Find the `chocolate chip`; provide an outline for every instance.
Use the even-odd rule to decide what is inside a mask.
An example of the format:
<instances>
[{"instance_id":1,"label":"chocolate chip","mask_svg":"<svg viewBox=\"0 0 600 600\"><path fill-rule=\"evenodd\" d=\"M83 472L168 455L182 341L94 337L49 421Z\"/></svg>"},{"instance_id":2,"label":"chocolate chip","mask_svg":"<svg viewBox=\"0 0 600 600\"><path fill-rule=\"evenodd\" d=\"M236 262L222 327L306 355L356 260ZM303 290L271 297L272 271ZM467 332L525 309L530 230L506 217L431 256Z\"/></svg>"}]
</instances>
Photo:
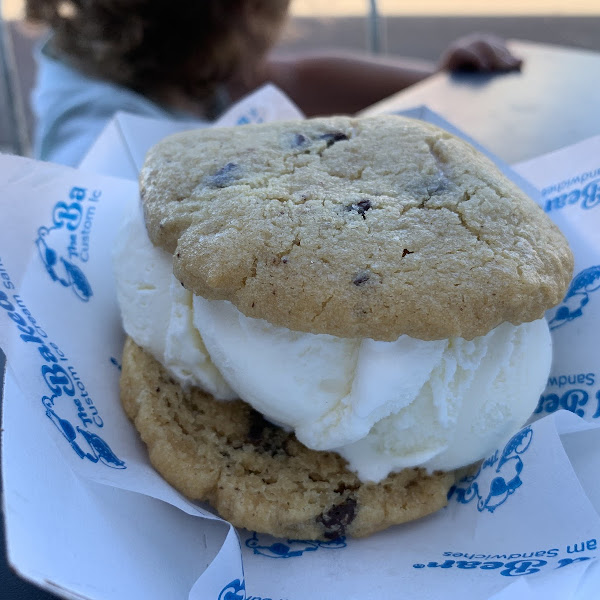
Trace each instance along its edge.
<instances>
[{"instance_id":1,"label":"chocolate chip","mask_svg":"<svg viewBox=\"0 0 600 600\"><path fill-rule=\"evenodd\" d=\"M265 429L273 425L267 421L261 413L255 410L251 410L249 416L249 427L247 435L248 440L252 443L261 441L263 437L263 433Z\"/></svg>"},{"instance_id":2,"label":"chocolate chip","mask_svg":"<svg viewBox=\"0 0 600 600\"><path fill-rule=\"evenodd\" d=\"M355 491L360 488L360 484L356 483L347 483L340 481L337 486L333 491L338 494L343 494L347 491Z\"/></svg>"},{"instance_id":3,"label":"chocolate chip","mask_svg":"<svg viewBox=\"0 0 600 600\"><path fill-rule=\"evenodd\" d=\"M206 178L206 184L215 188L222 188L228 186L241 176L241 169L237 163L229 162L212 175Z\"/></svg>"},{"instance_id":4,"label":"chocolate chip","mask_svg":"<svg viewBox=\"0 0 600 600\"><path fill-rule=\"evenodd\" d=\"M345 535L347 526L351 524L355 518L357 502L354 498L349 498L340 504L334 506L327 511L316 518L317 522L323 525L325 529L324 538L331 540Z\"/></svg>"},{"instance_id":5,"label":"chocolate chip","mask_svg":"<svg viewBox=\"0 0 600 600\"><path fill-rule=\"evenodd\" d=\"M272 264L274 265L287 264L288 260L288 257L286 256L279 257L277 256L272 259Z\"/></svg>"},{"instance_id":6,"label":"chocolate chip","mask_svg":"<svg viewBox=\"0 0 600 600\"><path fill-rule=\"evenodd\" d=\"M452 189L455 185L443 172L439 172L438 174L428 177L426 181L426 188L427 194L431 197L439 194L443 194L447 192Z\"/></svg>"},{"instance_id":7,"label":"chocolate chip","mask_svg":"<svg viewBox=\"0 0 600 600\"><path fill-rule=\"evenodd\" d=\"M346 206L346 210L350 212L356 212L365 219L366 219L365 213L373 207L369 199L363 199L358 202Z\"/></svg>"},{"instance_id":8,"label":"chocolate chip","mask_svg":"<svg viewBox=\"0 0 600 600\"><path fill-rule=\"evenodd\" d=\"M334 143L350 139L342 132L337 132L332 132L321 135L320 139L326 140L327 144L327 148L331 147Z\"/></svg>"},{"instance_id":9,"label":"chocolate chip","mask_svg":"<svg viewBox=\"0 0 600 600\"><path fill-rule=\"evenodd\" d=\"M360 286L366 283L370 278L370 274L366 271L362 271L357 274L353 280L352 283L357 286Z\"/></svg>"},{"instance_id":10,"label":"chocolate chip","mask_svg":"<svg viewBox=\"0 0 600 600\"><path fill-rule=\"evenodd\" d=\"M295 133L292 139L291 144L292 148L295 148L309 145L310 144L310 140L304 135L299 133Z\"/></svg>"},{"instance_id":11,"label":"chocolate chip","mask_svg":"<svg viewBox=\"0 0 600 600\"><path fill-rule=\"evenodd\" d=\"M402 257L405 257L407 255L415 253L411 251L410 251L405 248L402 253Z\"/></svg>"},{"instance_id":12,"label":"chocolate chip","mask_svg":"<svg viewBox=\"0 0 600 600\"><path fill-rule=\"evenodd\" d=\"M284 446L286 441L290 434L279 427L266 420L261 413L251 408L249 415L249 420L248 431L246 435L246 442L254 446L257 451L267 453L274 457L277 455L286 454Z\"/></svg>"}]
</instances>

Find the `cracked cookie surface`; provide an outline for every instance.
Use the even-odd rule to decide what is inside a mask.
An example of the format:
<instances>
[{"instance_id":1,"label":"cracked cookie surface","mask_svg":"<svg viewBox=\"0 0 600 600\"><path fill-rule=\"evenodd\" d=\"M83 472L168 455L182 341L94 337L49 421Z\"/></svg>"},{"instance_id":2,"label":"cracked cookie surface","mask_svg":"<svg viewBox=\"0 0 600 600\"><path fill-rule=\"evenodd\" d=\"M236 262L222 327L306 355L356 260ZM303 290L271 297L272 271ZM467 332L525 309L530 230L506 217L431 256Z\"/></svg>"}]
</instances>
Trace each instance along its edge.
<instances>
[{"instance_id":1,"label":"cracked cookie surface","mask_svg":"<svg viewBox=\"0 0 600 600\"><path fill-rule=\"evenodd\" d=\"M393 525L417 519L438 510L446 504L448 491L457 478L454 472L438 472L428 475L422 469L407 469L389 476L379 484L363 483L345 467L345 461L335 453L310 450L298 442L294 435L270 423L241 400L222 402L195 387L185 391L175 382L158 362L128 338L124 347L121 382L121 398L126 412L138 430L148 449L151 462L167 481L191 499L206 500L226 519L234 525L282 537L330 540L344 535L365 536Z\"/></svg>"},{"instance_id":2,"label":"cracked cookie surface","mask_svg":"<svg viewBox=\"0 0 600 600\"><path fill-rule=\"evenodd\" d=\"M185 287L206 298L230 300L243 314L295 330L339 336L394 340L403 334L426 340L457 336L469 339L484 334L505 320L515 324L536 320L563 298L572 274L572 256L564 237L537 205L471 146L440 129L419 121L389 115L362 119L339 117L189 132L169 137L149 152L140 178L147 228L153 243L174 254L174 273Z\"/></svg>"}]
</instances>

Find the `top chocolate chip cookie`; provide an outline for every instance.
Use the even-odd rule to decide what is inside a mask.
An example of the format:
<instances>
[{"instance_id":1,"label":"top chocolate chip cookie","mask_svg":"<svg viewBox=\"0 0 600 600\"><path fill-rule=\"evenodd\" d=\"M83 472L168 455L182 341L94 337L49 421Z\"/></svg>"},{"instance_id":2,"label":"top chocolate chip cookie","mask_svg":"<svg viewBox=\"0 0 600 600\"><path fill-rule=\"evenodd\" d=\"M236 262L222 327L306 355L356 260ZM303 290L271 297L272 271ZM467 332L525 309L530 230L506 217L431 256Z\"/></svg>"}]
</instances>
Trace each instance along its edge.
<instances>
[{"instance_id":1,"label":"top chocolate chip cookie","mask_svg":"<svg viewBox=\"0 0 600 600\"><path fill-rule=\"evenodd\" d=\"M174 273L185 287L206 298L230 300L243 314L299 331L392 341L403 334L426 340L458 336L469 339L486 333L504 321L516 324L537 319L563 298L572 274L573 259L565 239L543 211L489 161L468 144L429 124L395 115L361 119L340 117L187 132L166 138L149 152L141 174L141 189L148 232L154 244L174 254Z\"/></svg>"}]
</instances>

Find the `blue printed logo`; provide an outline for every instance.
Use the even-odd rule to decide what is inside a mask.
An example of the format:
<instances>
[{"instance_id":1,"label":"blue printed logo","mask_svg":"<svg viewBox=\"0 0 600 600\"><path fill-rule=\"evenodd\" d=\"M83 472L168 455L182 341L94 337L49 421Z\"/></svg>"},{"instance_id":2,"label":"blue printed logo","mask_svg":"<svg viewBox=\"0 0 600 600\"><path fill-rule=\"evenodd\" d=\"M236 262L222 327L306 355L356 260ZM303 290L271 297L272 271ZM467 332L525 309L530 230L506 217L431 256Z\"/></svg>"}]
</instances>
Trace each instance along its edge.
<instances>
[{"instance_id":1,"label":"blue printed logo","mask_svg":"<svg viewBox=\"0 0 600 600\"><path fill-rule=\"evenodd\" d=\"M596 179L579 188L573 189L568 192L561 193L564 189L568 189L578 183L582 184L590 178L600 174L600 169L596 169L581 174L544 189L542 192L543 197L553 192L558 192L559 195L544 200L544 210L547 212L555 211L564 209L565 207L579 204L580 208L587 210L600 206L600 179Z\"/></svg>"},{"instance_id":2,"label":"blue printed logo","mask_svg":"<svg viewBox=\"0 0 600 600\"><path fill-rule=\"evenodd\" d=\"M414 569L439 569L446 572L450 570L475 570L492 571L504 577L518 577L537 573L544 569L562 569L567 566L589 560L596 556L566 556L553 560L561 551L559 547L547 549L538 549L533 551L510 553L496 554L448 551L442 553L443 559L432 560L425 563L412 564ZM595 552L597 548L597 540L594 538L571 545L563 546L563 551L570 555L585 552Z\"/></svg>"},{"instance_id":3,"label":"blue printed logo","mask_svg":"<svg viewBox=\"0 0 600 600\"><path fill-rule=\"evenodd\" d=\"M289 539L284 542L280 540L269 543L271 536L260 536L264 539L259 539L259 534L255 531L252 536L246 540L245 544L248 548L252 549L254 554L265 556L272 558L289 558L301 556L306 552L314 552L321 548L332 549L338 549L346 547L346 542L345 537L340 537L334 540L328 541L318 541Z\"/></svg>"},{"instance_id":4,"label":"blue printed logo","mask_svg":"<svg viewBox=\"0 0 600 600\"><path fill-rule=\"evenodd\" d=\"M82 270L76 265L58 254L57 251L49 246L46 239L53 230L42 227L38 231L38 236L36 243L40 257L41 257L45 267L52 280L57 282L66 287L70 287L78 298L86 303L92 295L92 290L90 285Z\"/></svg>"},{"instance_id":5,"label":"blue printed logo","mask_svg":"<svg viewBox=\"0 0 600 600\"><path fill-rule=\"evenodd\" d=\"M59 201L54 205L52 213L53 226L47 227L43 226L39 228L35 242L40 257L47 272L52 280L73 291L77 298L84 302L89 301L93 294L92 289L79 263L85 263L89 260L90 242L90 235L96 210L94 203L98 202L101 192L95 191L89 193L85 188L73 187L69 193L69 202Z\"/></svg>"},{"instance_id":6,"label":"blue printed logo","mask_svg":"<svg viewBox=\"0 0 600 600\"><path fill-rule=\"evenodd\" d=\"M450 569L455 568L463 570L471 570L478 569L487 571L500 569L499 574L506 577L513 577L534 574L540 572L541 568L547 565L549 561L538 559L528 559L530 560L500 561L464 561L446 560L442 562L435 561L431 561L425 564L421 563L413 564L413 568L418 569L433 568Z\"/></svg>"},{"instance_id":7,"label":"blue printed logo","mask_svg":"<svg viewBox=\"0 0 600 600\"><path fill-rule=\"evenodd\" d=\"M584 307L589 303L590 298L590 294L600 289L600 265L596 265L583 270L574 277L564 298L561 304L555 308L552 315L549 319L549 323L550 329L557 329L565 324L582 316Z\"/></svg>"},{"instance_id":8,"label":"blue printed logo","mask_svg":"<svg viewBox=\"0 0 600 600\"><path fill-rule=\"evenodd\" d=\"M218 596L218 600L246 600L246 595L245 585L244 580L236 579L225 586Z\"/></svg>"},{"instance_id":9,"label":"blue printed logo","mask_svg":"<svg viewBox=\"0 0 600 600\"><path fill-rule=\"evenodd\" d=\"M126 469L126 463L118 458L103 438L96 432L105 426L99 410L84 382L69 359L57 344L53 342L42 328L16 290L15 285L0 261L0 271L4 287L11 292L11 296L0 289L0 308L17 329L17 335L21 342L32 350L31 368L43 382L45 394L41 399L46 415L67 441L80 458L118 469ZM71 420L64 417L66 412L74 416Z\"/></svg>"},{"instance_id":10,"label":"blue printed logo","mask_svg":"<svg viewBox=\"0 0 600 600\"><path fill-rule=\"evenodd\" d=\"M264 122L264 116L260 113L256 107L252 107L244 114L237 119L236 125L243 125L255 123L255 124Z\"/></svg>"},{"instance_id":11,"label":"blue printed logo","mask_svg":"<svg viewBox=\"0 0 600 600\"><path fill-rule=\"evenodd\" d=\"M217 600L273 600L270 598L265 598L253 595L247 595L244 580L236 579L227 584L220 592Z\"/></svg>"},{"instance_id":12,"label":"blue printed logo","mask_svg":"<svg viewBox=\"0 0 600 600\"><path fill-rule=\"evenodd\" d=\"M587 404L588 414L594 411L593 402L588 403L589 398L594 393L581 388L570 389L561 394L550 393L541 395L536 408L533 414L548 413L553 413L560 409L568 410L582 418L586 416L586 406ZM600 418L600 389L591 397L595 397L596 410L591 416L592 420Z\"/></svg>"},{"instance_id":13,"label":"blue printed logo","mask_svg":"<svg viewBox=\"0 0 600 600\"><path fill-rule=\"evenodd\" d=\"M112 468L122 469L126 468L125 462L118 458L107 443L98 435L79 426L74 427L70 421L59 416L53 409L54 400L44 395L42 402L46 408L46 415L54 424L69 443L78 456L83 459L87 459L95 463L99 461ZM80 444L83 440L76 441L79 433L87 445L87 451L82 448Z\"/></svg>"},{"instance_id":14,"label":"blue printed logo","mask_svg":"<svg viewBox=\"0 0 600 600\"><path fill-rule=\"evenodd\" d=\"M482 512L486 510L492 513L508 499L523 483L520 476L524 466L522 455L527 451L531 444L533 433L531 427L525 427L511 438L503 449L500 457L498 457L498 451L484 461L476 474L463 479L449 490L448 498L455 496L457 502L467 504L476 499L478 511Z\"/></svg>"}]
</instances>

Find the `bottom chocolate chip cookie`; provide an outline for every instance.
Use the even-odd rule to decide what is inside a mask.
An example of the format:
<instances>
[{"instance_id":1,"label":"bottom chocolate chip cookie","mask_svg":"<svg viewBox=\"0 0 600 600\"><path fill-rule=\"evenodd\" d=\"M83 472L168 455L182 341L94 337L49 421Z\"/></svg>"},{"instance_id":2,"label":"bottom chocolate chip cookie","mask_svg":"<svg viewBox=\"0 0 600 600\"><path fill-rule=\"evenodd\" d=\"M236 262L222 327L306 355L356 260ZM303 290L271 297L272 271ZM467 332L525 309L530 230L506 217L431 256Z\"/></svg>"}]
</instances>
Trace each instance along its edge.
<instances>
[{"instance_id":1,"label":"bottom chocolate chip cookie","mask_svg":"<svg viewBox=\"0 0 600 600\"><path fill-rule=\"evenodd\" d=\"M419 469L408 469L392 474L378 484L362 482L346 468L344 460L336 453L310 450L297 441L294 435L272 424L241 400L222 402L196 388L185 391L173 380L160 364L128 338L124 350L121 383L121 398L126 412L135 425L148 448L151 462L167 481L189 498L208 501L222 517L237 526L282 537L328 540L344 535L364 536L393 525L416 519L436 511L445 505L448 491L455 481L455 473L437 472L430 475Z\"/></svg>"}]
</instances>

